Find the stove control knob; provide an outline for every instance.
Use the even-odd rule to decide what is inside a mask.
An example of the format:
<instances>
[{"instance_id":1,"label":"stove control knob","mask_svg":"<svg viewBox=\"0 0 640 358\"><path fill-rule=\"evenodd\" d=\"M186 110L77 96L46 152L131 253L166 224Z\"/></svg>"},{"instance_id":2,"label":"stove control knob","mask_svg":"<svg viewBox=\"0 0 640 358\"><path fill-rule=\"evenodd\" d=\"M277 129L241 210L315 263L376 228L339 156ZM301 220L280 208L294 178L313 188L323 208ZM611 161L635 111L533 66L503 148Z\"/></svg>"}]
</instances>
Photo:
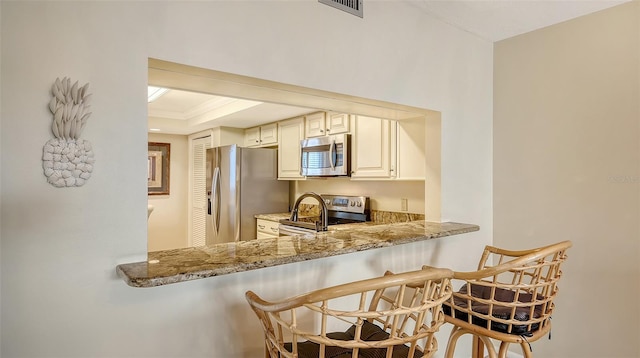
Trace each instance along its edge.
<instances>
[{"instance_id":1,"label":"stove control knob","mask_svg":"<svg viewBox=\"0 0 640 358\"><path fill-rule=\"evenodd\" d=\"M362 202L358 201L360 202L357 202L357 207L362 207Z\"/></svg>"},{"instance_id":2,"label":"stove control knob","mask_svg":"<svg viewBox=\"0 0 640 358\"><path fill-rule=\"evenodd\" d=\"M350 201L350 206L355 206L355 202L354 201Z\"/></svg>"}]
</instances>

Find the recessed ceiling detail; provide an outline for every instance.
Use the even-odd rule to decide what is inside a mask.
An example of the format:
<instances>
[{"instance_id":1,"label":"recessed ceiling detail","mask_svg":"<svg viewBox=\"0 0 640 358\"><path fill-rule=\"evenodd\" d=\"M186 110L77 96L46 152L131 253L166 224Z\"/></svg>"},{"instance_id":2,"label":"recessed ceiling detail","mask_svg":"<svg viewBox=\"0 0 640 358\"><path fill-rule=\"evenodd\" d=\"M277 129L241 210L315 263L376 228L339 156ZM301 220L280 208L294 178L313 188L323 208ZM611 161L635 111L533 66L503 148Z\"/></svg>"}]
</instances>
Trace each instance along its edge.
<instances>
[{"instance_id":1,"label":"recessed ceiling detail","mask_svg":"<svg viewBox=\"0 0 640 358\"><path fill-rule=\"evenodd\" d=\"M169 91L169 89L160 87L148 86L148 101L149 103L154 101Z\"/></svg>"},{"instance_id":2,"label":"recessed ceiling detail","mask_svg":"<svg viewBox=\"0 0 640 358\"><path fill-rule=\"evenodd\" d=\"M207 113L198 118L179 120L149 116L148 124L150 128L162 129L163 133L178 134L192 134L220 126L240 128L248 128L320 111L328 111L361 115L398 120L429 116L439 116L438 112L420 108L308 88L218 71L194 67L151 58L149 58L149 85L175 89L197 94L205 94L241 99L226 106L241 106L245 99L258 104L234 111L225 109L216 112L228 111L222 115ZM149 112L153 113L157 101L149 104Z\"/></svg>"},{"instance_id":3,"label":"recessed ceiling detail","mask_svg":"<svg viewBox=\"0 0 640 358\"><path fill-rule=\"evenodd\" d=\"M172 134L179 134L188 135L206 129L221 126L240 128L248 128L266 123L294 117L316 111L316 109L298 107L267 103L256 101L226 97L195 92L171 89L164 94L148 104L148 127L150 131Z\"/></svg>"}]
</instances>

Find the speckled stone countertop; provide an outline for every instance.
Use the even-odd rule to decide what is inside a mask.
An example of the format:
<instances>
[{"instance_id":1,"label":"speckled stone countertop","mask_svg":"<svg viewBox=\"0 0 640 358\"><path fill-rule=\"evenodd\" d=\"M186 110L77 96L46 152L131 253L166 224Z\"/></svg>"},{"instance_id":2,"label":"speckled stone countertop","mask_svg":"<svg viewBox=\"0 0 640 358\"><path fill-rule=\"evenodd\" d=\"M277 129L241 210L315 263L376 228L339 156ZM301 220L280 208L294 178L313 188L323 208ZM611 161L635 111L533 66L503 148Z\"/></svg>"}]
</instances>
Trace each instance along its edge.
<instances>
[{"instance_id":1,"label":"speckled stone countertop","mask_svg":"<svg viewBox=\"0 0 640 358\"><path fill-rule=\"evenodd\" d=\"M404 212L389 212L385 211L371 210L370 215L371 222L366 224L373 224L373 225L424 220L425 218L424 214L420 214ZM299 220L304 219L318 217L319 213L319 210L316 205L301 204L299 214ZM279 221L282 219L290 219L290 213L271 213L269 214L261 214L255 215L255 218L272 221Z\"/></svg>"},{"instance_id":2,"label":"speckled stone countertop","mask_svg":"<svg viewBox=\"0 0 640 358\"><path fill-rule=\"evenodd\" d=\"M444 223L434 223L422 220L388 224L372 223L347 224L331 226L331 231L312 234L279 237L173 250L150 252L147 261L117 265L116 272L129 285L135 287L151 287L279 265L373 249L471 232L480 230L477 225L448 222Z\"/></svg>"},{"instance_id":3,"label":"speckled stone countertop","mask_svg":"<svg viewBox=\"0 0 640 358\"><path fill-rule=\"evenodd\" d=\"M289 219L290 217L290 213L273 213L269 214L261 214L255 215L255 219L260 219L279 222L282 219ZM304 217L307 215L302 215L299 217Z\"/></svg>"}]
</instances>

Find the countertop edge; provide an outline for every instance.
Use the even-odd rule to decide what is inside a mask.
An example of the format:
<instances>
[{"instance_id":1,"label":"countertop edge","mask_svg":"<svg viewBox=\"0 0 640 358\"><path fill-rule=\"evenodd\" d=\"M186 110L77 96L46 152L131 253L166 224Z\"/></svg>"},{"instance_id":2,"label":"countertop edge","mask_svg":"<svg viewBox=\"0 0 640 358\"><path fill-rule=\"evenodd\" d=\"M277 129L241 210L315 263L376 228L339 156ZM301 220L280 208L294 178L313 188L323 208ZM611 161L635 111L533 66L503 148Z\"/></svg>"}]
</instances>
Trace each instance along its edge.
<instances>
[{"instance_id":1,"label":"countertop edge","mask_svg":"<svg viewBox=\"0 0 640 358\"><path fill-rule=\"evenodd\" d=\"M150 253L148 256L166 254L167 258L160 263L151 263L158 260L151 260L117 265L116 270L117 275L124 280L127 285L138 288L147 288L241 272L328 257L381 248L478 231L479 225L452 222L434 223L423 221L413 221L415 222L376 225L360 228L358 227L319 234L314 239L337 242L341 240L355 242L352 246L337 249L305 252L287 256L268 255L263 259L242 262L243 257L239 255L233 255L231 262L225 263L207 263L206 260L221 253L211 251L211 247L179 249L162 252ZM291 244L308 242L311 238L303 236L279 237L280 241L291 240ZM233 249L240 251L242 245L247 246L250 241L238 244L232 243L217 247L218 251ZM198 262L198 257L204 257L197 267L189 268L174 257L186 256L191 263Z\"/></svg>"}]
</instances>

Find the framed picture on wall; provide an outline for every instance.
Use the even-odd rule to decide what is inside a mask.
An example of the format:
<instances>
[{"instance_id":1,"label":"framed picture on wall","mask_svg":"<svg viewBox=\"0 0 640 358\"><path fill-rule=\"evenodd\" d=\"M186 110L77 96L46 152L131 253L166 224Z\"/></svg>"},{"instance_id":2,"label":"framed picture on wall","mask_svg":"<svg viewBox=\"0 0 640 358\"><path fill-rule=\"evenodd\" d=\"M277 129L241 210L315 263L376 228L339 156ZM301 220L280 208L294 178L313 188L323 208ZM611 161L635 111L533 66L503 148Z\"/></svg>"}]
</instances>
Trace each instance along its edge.
<instances>
[{"instance_id":1,"label":"framed picture on wall","mask_svg":"<svg viewBox=\"0 0 640 358\"><path fill-rule=\"evenodd\" d=\"M148 142L148 195L170 195L170 143L164 143Z\"/></svg>"}]
</instances>

